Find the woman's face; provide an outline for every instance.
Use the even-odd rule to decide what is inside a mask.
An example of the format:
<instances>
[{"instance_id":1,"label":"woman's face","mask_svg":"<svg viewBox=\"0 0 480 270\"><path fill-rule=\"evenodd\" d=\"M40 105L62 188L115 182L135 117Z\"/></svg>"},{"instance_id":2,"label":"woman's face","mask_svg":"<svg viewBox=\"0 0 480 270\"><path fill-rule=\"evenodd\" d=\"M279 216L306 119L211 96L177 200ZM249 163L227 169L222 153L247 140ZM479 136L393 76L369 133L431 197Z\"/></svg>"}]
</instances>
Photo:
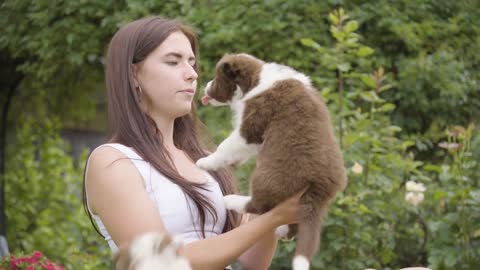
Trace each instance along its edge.
<instances>
[{"instance_id":1,"label":"woman's face","mask_svg":"<svg viewBox=\"0 0 480 270\"><path fill-rule=\"evenodd\" d=\"M189 113L191 110L192 102L196 89L198 75L193 67L196 60L189 41L187 37L181 32L174 32L167 37L162 44L147 56L145 60L136 65L136 82L142 88L141 101L146 111L153 117L166 117L174 119Z\"/></svg>"}]
</instances>

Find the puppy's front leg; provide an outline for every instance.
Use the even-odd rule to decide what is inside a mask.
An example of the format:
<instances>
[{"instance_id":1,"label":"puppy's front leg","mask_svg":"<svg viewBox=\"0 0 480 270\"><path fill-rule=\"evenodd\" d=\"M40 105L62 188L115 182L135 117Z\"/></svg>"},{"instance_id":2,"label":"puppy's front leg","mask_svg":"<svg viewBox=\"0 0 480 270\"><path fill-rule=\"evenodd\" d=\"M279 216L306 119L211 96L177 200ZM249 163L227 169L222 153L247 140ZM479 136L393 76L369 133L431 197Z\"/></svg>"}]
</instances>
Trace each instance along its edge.
<instances>
[{"instance_id":1,"label":"puppy's front leg","mask_svg":"<svg viewBox=\"0 0 480 270\"><path fill-rule=\"evenodd\" d=\"M199 159L196 163L198 167L207 170L216 170L231 165L237 164L247 160L249 158L258 152L259 145L255 144L247 144L246 140L241 136L238 130L234 130L218 147L216 151L207 157Z\"/></svg>"}]
</instances>

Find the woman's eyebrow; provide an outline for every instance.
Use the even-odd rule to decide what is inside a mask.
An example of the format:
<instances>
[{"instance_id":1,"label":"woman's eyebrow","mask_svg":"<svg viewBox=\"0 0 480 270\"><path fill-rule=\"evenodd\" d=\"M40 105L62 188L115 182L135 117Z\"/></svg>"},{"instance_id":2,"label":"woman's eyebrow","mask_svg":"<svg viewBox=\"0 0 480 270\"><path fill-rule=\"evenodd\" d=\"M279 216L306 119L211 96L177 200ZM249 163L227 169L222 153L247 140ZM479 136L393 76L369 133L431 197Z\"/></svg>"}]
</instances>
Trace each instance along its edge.
<instances>
[{"instance_id":1,"label":"woman's eyebrow","mask_svg":"<svg viewBox=\"0 0 480 270\"><path fill-rule=\"evenodd\" d=\"M166 57L171 56L175 57L176 58L181 58L179 59L183 58L183 55L180 53L175 52L171 52L165 55ZM193 56L192 56L187 59L190 61L195 60L197 59Z\"/></svg>"}]
</instances>

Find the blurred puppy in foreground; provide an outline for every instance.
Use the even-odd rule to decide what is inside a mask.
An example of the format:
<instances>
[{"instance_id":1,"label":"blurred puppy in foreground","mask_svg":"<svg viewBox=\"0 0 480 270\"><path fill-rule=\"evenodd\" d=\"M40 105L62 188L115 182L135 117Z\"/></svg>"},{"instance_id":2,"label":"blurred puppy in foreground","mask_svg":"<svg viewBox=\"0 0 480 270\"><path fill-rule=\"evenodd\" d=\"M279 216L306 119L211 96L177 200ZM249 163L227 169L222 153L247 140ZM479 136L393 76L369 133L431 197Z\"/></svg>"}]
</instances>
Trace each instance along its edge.
<instances>
[{"instance_id":1,"label":"blurred puppy in foreground","mask_svg":"<svg viewBox=\"0 0 480 270\"><path fill-rule=\"evenodd\" d=\"M191 270L191 266L186 258L179 255L178 252L179 245L173 241L169 235L158 233L148 233L137 238L128 246L124 248L120 248L114 255L113 260L113 269L116 270L185 270Z\"/></svg>"}]
</instances>

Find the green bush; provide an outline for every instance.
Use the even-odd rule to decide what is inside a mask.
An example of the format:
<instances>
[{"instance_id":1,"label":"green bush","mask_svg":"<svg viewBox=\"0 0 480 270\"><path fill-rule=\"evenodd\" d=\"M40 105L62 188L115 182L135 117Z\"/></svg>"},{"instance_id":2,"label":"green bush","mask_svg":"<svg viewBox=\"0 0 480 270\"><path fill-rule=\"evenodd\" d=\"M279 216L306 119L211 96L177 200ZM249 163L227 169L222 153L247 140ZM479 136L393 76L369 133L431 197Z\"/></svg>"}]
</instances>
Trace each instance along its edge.
<instances>
[{"instance_id":1,"label":"green bush","mask_svg":"<svg viewBox=\"0 0 480 270\"><path fill-rule=\"evenodd\" d=\"M350 20L342 10L330 13L331 33L336 42L332 47L325 47L308 38L302 39L303 44L314 49L318 54L320 69L332 71L330 76L313 77L330 109L333 123L337 128L337 134L342 146L349 178L349 185L344 193L340 195L332 206L322 233L322 247L313 260L313 269L359 269L370 267L381 269L394 269L416 265L430 266L434 269L474 269L480 259L478 250L480 221L479 212L478 162L473 158L473 151L479 151L478 145L471 142L476 131L472 124L466 129L460 128L457 137L449 136L449 143L461 145L458 149L451 149L438 165L415 160L413 151L416 141L400 137L401 128L392 124L388 114L396 107L381 97L390 91L399 91L394 86L397 82L380 68L371 73L365 73L372 65L373 49L358 42L362 38L355 32L359 25L355 20ZM280 245L271 269L289 269L295 246L295 242L285 242ZM423 183L426 187L425 200L416 206L407 202L405 184L408 180ZM245 182L252 165L238 173Z\"/></svg>"},{"instance_id":2,"label":"green bush","mask_svg":"<svg viewBox=\"0 0 480 270\"><path fill-rule=\"evenodd\" d=\"M101 238L93 232L92 226L83 209L81 198L81 191L83 170L83 166L74 166L74 160L65 149L69 149L59 136L57 123L52 120L46 120L39 123L30 118L25 118L18 127L15 139L15 148L9 148L6 179L6 199L8 223L9 228L7 238L11 251L15 254L22 252L28 253L38 249L48 257L60 262L67 269L98 269L109 265L110 251ZM84 164L86 155L77 163Z\"/></svg>"}]
</instances>

